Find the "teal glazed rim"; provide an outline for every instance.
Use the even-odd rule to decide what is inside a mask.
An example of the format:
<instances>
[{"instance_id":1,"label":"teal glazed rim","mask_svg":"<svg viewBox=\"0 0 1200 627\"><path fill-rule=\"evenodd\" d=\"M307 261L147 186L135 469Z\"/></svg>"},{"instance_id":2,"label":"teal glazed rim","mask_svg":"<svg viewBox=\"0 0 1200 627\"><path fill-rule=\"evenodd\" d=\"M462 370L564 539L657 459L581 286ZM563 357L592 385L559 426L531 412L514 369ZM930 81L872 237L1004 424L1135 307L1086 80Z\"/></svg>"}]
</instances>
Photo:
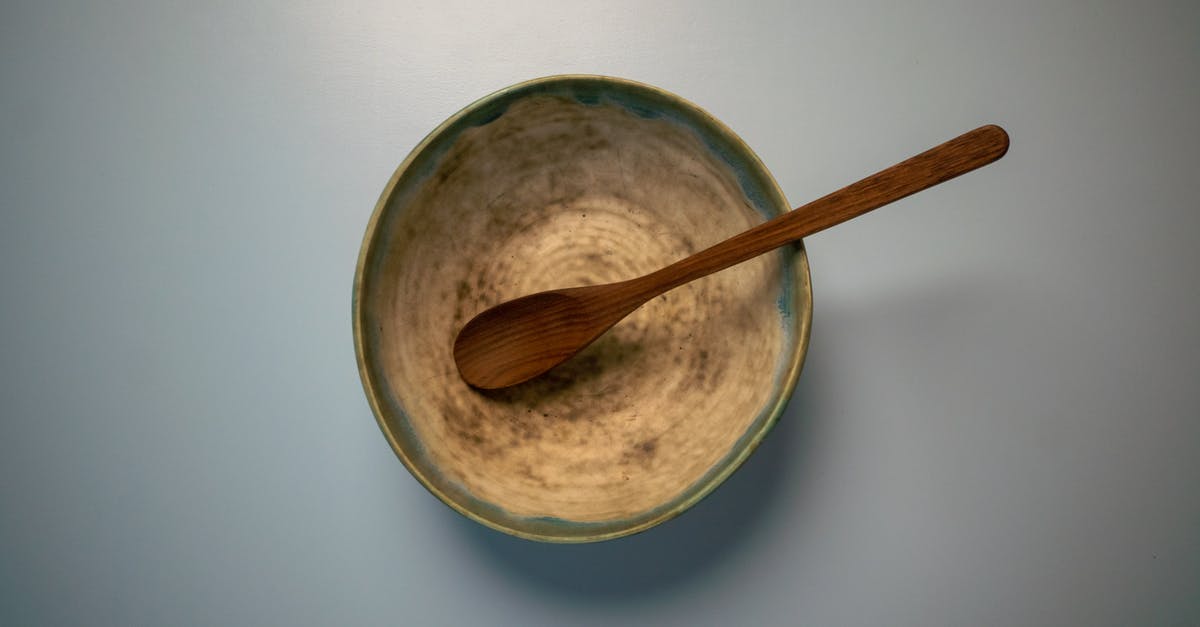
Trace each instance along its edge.
<instances>
[{"instance_id":1,"label":"teal glazed rim","mask_svg":"<svg viewBox=\"0 0 1200 627\"><path fill-rule=\"evenodd\" d=\"M462 485L442 475L428 457L408 420L403 401L395 396L378 361L379 327L366 305L388 252L385 242L407 202L433 172L442 157L463 131L497 120L513 102L532 96L548 95L569 98L586 105L616 105L644 118L661 118L688 128L735 173L747 201L766 219L792 209L775 180L753 151L721 122L691 102L653 86L621 78L587 75L558 75L521 82L481 98L450 117L423 139L398 167L381 194L366 229L356 269L352 298L353 333L357 363L365 394L383 434L402 463L423 486L457 512L487 527L525 539L547 542L578 543L606 540L641 532L677 516L699 502L741 466L777 422L793 392L807 351L812 317L812 289L808 262L802 242L783 248L783 269L778 304L786 349L776 369L770 400L725 456L674 499L632 517L591 522L514 515L495 504L475 497Z\"/></svg>"}]
</instances>

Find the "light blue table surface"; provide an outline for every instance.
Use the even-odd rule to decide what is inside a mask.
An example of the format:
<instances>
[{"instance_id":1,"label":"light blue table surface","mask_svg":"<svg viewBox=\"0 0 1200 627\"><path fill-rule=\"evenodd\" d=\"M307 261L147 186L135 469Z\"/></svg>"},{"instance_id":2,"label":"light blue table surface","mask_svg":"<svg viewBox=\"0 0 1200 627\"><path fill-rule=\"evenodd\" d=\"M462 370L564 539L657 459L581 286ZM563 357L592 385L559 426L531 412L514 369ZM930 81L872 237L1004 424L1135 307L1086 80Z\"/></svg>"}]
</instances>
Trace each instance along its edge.
<instances>
[{"instance_id":1,"label":"light blue table surface","mask_svg":"<svg viewBox=\"0 0 1200 627\"><path fill-rule=\"evenodd\" d=\"M1200 3L972 2L687 3L101 2L17 1L0 10L0 625L1179 625L1200 623L1200 188ZM449 511L408 476L378 431L359 384L351 338L350 287L363 230L381 189L407 152L443 119L478 97L522 79L571 72L617 75L657 85L705 106L751 144L797 205L982 123L999 122L1013 136L1010 154L993 166L808 240L816 311L807 367L781 424L747 465L698 508L645 534L609 543L569 547L534 544L487 531Z\"/></svg>"}]
</instances>

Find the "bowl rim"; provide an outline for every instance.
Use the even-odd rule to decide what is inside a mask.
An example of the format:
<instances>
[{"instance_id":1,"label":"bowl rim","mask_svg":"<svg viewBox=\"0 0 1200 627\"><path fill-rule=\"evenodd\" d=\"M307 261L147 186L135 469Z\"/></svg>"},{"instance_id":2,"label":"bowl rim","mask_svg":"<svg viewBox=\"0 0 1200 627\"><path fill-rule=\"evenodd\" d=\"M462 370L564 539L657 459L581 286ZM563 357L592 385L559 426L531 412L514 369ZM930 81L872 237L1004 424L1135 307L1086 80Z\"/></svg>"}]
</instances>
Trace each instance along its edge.
<instances>
[{"instance_id":1,"label":"bowl rim","mask_svg":"<svg viewBox=\"0 0 1200 627\"><path fill-rule=\"evenodd\" d=\"M441 135L471 113L529 88L560 82L587 82L649 92L695 113L697 117L731 143L762 178L770 193L788 202L776 179L754 151L733 130L697 104L664 89L634 80L600 74L556 74L515 83L479 98L457 111L428 133L409 153L395 170L382 191L366 226L356 265L352 291L352 316L354 348L360 380L376 422L399 460L422 486L450 508L469 519L491 529L528 540L565 544L603 541L640 533L676 517L704 499L741 467L777 423L792 396L806 358L810 339L813 303L810 269L803 241L794 242L792 301L796 327L793 333L794 352L769 402L759 414L766 416L756 432L744 434L739 440L745 440L735 457L722 459L723 467L700 484L685 489L686 497L651 517L628 526L604 531L557 535L522 529L500 523L470 509L439 488L406 452L387 422L388 408L382 404L379 387L386 384L377 380L369 367L362 298L369 262L380 244L377 237L382 218L401 178Z\"/></svg>"}]
</instances>

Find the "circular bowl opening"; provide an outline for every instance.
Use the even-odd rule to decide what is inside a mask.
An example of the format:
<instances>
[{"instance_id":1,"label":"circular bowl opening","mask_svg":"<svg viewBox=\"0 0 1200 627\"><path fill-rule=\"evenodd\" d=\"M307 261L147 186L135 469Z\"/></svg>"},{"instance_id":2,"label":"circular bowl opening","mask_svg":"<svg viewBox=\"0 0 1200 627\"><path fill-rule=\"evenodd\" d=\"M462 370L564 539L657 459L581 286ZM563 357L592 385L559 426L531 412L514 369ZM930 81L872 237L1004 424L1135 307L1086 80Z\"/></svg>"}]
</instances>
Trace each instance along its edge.
<instances>
[{"instance_id":1,"label":"circular bowl opening","mask_svg":"<svg viewBox=\"0 0 1200 627\"><path fill-rule=\"evenodd\" d=\"M587 543L645 530L688 509L715 488L747 458L777 419L793 390L807 347L812 307L809 271L802 244L787 247L676 289L643 306L570 361L526 384L489 393L473 389L460 379L452 358L453 341L460 327L478 312L505 300L548 289L617 281L648 273L790 209L774 180L752 151L724 125L692 103L648 85L611 77L559 76L524 82L487 96L454 115L425 138L398 168L380 198L366 231L356 274L353 301L354 339L363 386L382 431L406 468L439 499L478 523L531 540Z\"/></svg>"}]
</instances>

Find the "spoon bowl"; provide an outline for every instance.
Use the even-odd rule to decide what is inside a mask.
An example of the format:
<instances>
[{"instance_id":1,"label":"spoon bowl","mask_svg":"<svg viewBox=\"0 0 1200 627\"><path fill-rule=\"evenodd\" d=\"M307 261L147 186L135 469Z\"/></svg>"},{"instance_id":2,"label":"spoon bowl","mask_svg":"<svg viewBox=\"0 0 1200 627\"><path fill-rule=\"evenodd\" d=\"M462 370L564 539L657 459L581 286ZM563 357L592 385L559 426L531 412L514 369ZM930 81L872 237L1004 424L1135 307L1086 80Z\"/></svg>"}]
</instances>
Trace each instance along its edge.
<instances>
[{"instance_id":1,"label":"spoon bowl","mask_svg":"<svg viewBox=\"0 0 1200 627\"><path fill-rule=\"evenodd\" d=\"M470 320L457 335L454 347L454 357L464 379L481 389L494 389L524 382L547 371L547 364L556 365L567 360L596 339L625 315L598 318L600 311L593 304L604 300L611 286L603 285L588 289L571 289L547 291L511 300L483 312Z\"/></svg>"}]
</instances>

